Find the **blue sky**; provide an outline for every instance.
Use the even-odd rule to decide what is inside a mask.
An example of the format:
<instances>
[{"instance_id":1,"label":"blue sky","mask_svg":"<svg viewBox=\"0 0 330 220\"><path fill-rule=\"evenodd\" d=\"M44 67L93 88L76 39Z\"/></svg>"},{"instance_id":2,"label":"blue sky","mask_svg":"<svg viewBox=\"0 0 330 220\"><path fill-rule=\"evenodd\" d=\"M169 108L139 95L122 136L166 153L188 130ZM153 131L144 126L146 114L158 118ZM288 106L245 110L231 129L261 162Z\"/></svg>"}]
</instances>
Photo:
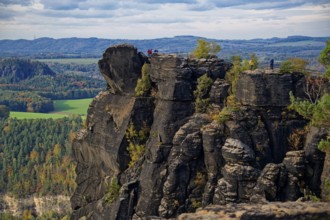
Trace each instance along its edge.
<instances>
[{"instance_id":1,"label":"blue sky","mask_svg":"<svg viewBox=\"0 0 330 220\"><path fill-rule=\"evenodd\" d=\"M0 0L0 39L30 39L42 37L62 38L69 37L88 37L130 39L147 39L165 37L171 37L179 35L192 35L218 39L246 39L259 38L282 37L293 35L322 36L330 36L330 0L280 0L274 1L254 0L250 1L242 0L132 0L7 0Z\"/></svg>"}]
</instances>

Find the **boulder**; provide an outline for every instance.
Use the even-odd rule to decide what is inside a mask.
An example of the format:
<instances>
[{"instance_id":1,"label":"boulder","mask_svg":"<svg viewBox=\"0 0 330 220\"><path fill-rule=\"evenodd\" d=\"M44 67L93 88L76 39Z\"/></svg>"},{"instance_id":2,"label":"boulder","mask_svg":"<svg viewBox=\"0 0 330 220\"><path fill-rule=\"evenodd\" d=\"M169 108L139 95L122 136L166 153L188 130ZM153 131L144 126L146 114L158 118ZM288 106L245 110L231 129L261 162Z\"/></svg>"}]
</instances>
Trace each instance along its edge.
<instances>
[{"instance_id":1,"label":"boulder","mask_svg":"<svg viewBox=\"0 0 330 220\"><path fill-rule=\"evenodd\" d=\"M260 175L258 178L256 185L253 190L253 196L249 199L253 202L258 203L263 203L266 201L275 201L278 199L278 195L279 193L285 185L286 184L287 174L285 168L282 164L278 164L270 163L265 166Z\"/></svg>"},{"instance_id":2,"label":"boulder","mask_svg":"<svg viewBox=\"0 0 330 220\"><path fill-rule=\"evenodd\" d=\"M151 57L151 72L150 77L153 83L155 83L157 87L157 97L162 100L181 101L193 101L192 84L192 70L188 65L187 60L179 56L173 55L163 55L161 56L156 54Z\"/></svg>"},{"instance_id":3,"label":"boulder","mask_svg":"<svg viewBox=\"0 0 330 220\"><path fill-rule=\"evenodd\" d=\"M212 58L208 59L189 59L189 66L193 69L193 73L195 78L198 78L206 73L214 80L218 78L220 79L224 79L227 71L229 71L232 66L233 66L232 63L226 61L222 59L215 58Z\"/></svg>"},{"instance_id":4,"label":"boulder","mask_svg":"<svg viewBox=\"0 0 330 220\"><path fill-rule=\"evenodd\" d=\"M241 202L248 201L252 195L252 190L255 185L260 172L259 170L251 166L255 161L255 155L253 151L250 147L238 140L232 138L228 138L225 143L222 147L222 155L224 159L225 164L221 171L223 178L219 179L218 184L216 188L213 202L216 204L224 204L234 202Z\"/></svg>"},{"instance_id":5,"label":"boulder","mask_svg":"<svg viewBox=\"0 0 330 220\"><path fill-rule=\"evenodd\" d=\"M103 57L98 63L100 71L102 75L106 81L109 87L111 93L116 94L134 94L135 87L138 79L141 75L141 69L144 63L144 59L141 54L138 54L137 50L134 46L126 44L121 44L110 47L104 52Z\"/></svg>"},{"instance_id":6,"label":"boulder","mask_svg":"<svg viewBox=\"0 0 330 220\"><path fill-rule=\"evenodd\" d=\"M253 71L248 71L241 73L236 85L236 97L239 102L244 105L265 107L266 106L286 106L290 105L289 92L292 91L294 95L302 95L296 91L300 91L297 87L301 85L304 80L303 74L294 73L300 77L295 76L292 74L278 74L280 73L265 74L265 72L261 70L257 70Z\"/></svg>"},{"instance_id":7,"label":"boulder","mask_svg":"<svg viewBox=\"0 0 330 220\"><path fill-rule=\"evenodd\" d=\"M283 161L283 163L288 171L288 172L297 177L303 177L305 172L306 161L305 156L305 152L303 151L291 151L287 152L285 157Z\"/></svg>"},{"instance_id":8,"label":"boulder","mask_svg":"<svg viewBox=\"0 0 330 220\"><path fill-rule=\"evenodd\" d=\"M215 80L210 90L209 95L210 99L210 103L211 103L218 106L224 106L225 101L229 93L230 84L226 83L225 81L218 78L218 79Z\"/></svg>"},{"instance_id":9,"label":"boulder","mask_svg":"<svg viewBox=\"0 0 330 220\"><path fill-rule=\"evenodd\" d=\"M230 138L228 138L225 143L225 144L222 148L222 155L227 163L247 162L250 162L255 160L255 155L253 150L248 146L240 141L236 139Z\"/></svg>"}]
</instances>

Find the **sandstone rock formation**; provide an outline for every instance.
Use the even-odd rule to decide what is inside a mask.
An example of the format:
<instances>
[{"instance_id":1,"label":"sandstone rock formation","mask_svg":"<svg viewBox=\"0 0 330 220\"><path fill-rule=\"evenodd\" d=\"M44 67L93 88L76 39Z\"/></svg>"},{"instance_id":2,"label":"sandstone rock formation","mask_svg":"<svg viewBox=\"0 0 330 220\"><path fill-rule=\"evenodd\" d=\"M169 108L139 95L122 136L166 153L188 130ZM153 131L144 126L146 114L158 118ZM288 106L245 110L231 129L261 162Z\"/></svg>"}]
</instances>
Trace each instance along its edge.
<instances>
[{"instance_id":1,"label":"sandstone rock formation","mask_svg":"<svg viewBox=\"0 0 330 220\"><path fill-rule=\"evenodd\" d=\"M73 150L77 163L77 189L71 199L73 212L72 219L141 219L174 218L184 212L194 212L197 208L211 204L222 204L276 201L294 201L302 197L312 195L320 196L320 180L325 156L316 149L316 142L321 139L310 132L307 142L292 141L292 137L300 136L298 140L303 140L306 133L300 132L308 122L286 108L289 103L289 90L297 96L302 96L301 89L304 79L303 74L267 74L262 72L242 73L237 83L237 109L231 112L230 117L227 121L220 123L212 117L212 112L216 112L224 106L229 92L230 84L224 80L225 73L231 68L231 64L220 59L198 60L187 59L174 55L153 54L149 59L137 52L134 47L127 45L119 45L107 49L99 63L100 70L107 82L109 88L98 95L89 107L86 128L81 131L73 143ZM207 96L211 99L209 114L194 112L194 91L197 85L197 79L205 73L214 81ZM134 89L144 63L150 63L150 73L153 95L145 97L135 97ZM132 165L128 147L132 142L126 134L136 129L136 138L144 151L143 155ZM140 131L145 131L146 139L139 137Z\"/></svg>"},{"instance_id":2,"label":"sandstone rock formation","mask_svg":"<svg viewBox=\"0 0 330 220\"><path fill-rule=\"evenodd\" d=\"M222 219L229 220L258 220L262 219L273 220L325 220L329 219L330 213L330 206L326 203L317 203L287 202L285 203L276 202L272 203L260 205L250 204L233 204L229 206L219 206L213 205L208 207L204 209L199 210L193 214L182 214L176 219L181 220L201 220L199 219L216 220Z\"/></svg>"},{"instance_id":3,"label":"sandstone rock formation","mask_svg":"<svg viewBox=\"0 0 330 220\"><path fill-rule=\"evenodd\" d=\"M70 209L70 197L61 195L57 196L32 196L25 198L19 198L19 199L12 197L7 194L0 194L0 213L11 213L17 218L23 215L24 210L30 210L34 213L39 216L45 213L50 212L55 212L59 214L69 214L71 210Z\"/></svg>"},{"instance_id":4,"label":"sandstone rock formation","mask_svg":"<svg viewBox=\"0 0 330 220\"><path fill-rule=\"evenodd\" d=\"M237 99L244 105L263 107L263 106L267 107L282 107L290 105L289 92L291 91L298 97L303 97L303 85L305 78L303 74L281 74L274 72L275 73L266 74L265 71L260 70L256 70L252 72L245 72L241 74L239 79L237 83Z\"/></svg>"}]
</instances>

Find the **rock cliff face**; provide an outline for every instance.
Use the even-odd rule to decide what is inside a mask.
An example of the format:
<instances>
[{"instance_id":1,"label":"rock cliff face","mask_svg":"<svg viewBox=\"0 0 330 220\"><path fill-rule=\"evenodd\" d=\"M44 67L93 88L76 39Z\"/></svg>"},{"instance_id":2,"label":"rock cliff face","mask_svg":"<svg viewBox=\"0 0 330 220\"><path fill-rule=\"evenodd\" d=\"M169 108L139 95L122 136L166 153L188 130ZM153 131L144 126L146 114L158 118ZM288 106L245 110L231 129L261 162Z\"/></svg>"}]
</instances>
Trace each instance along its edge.
<instances>
[{"instance_id":1,"label":"rock cliff face","mask_svg":"<svg viewBox=\"0 0 330 220\"><path fill-rule=\"evenodd\" d=\"M73 144L73 150L77 163L77 189L71 199L73 212L72 219L84 217L88 219L141 219L153 216L172 218L186 212L194 212L197 208L211 204L225 204L246 202L263 203L270 201L294 201L302 197L312 195L320 196L320 181L325 155L315 147L320 139L314 131L303 130L308 121L287 110L290 90L297 96L302 96L301 87L305 80L302 74L266 74L258 71L242 73L237 83L237 95L238 108L231 112L230 119L223 123L214 120L211 113L207 114L196 113L194 109L194 91L197 85L197 79L205 73L214 81L207 95L214 110L222 108L228 95L229 84L223 80L226 72L232 65L219 59L189 60L173 55L163 55L153 54L149 59L129 45L119 45L107 49L99 63L100 70L110 87L98 95L89 107L86 128L79 133ZM144 63L150 63L150 76L153 96L139 97L134 96L134 89ZM126 134L134 128L137 134L146 130L147 138L141 143L144 147L143 155L132 165L128 148L131 141Z\"/></svg>"},{"instance_id":2,"label":"rock cliff face","mask_svg":"<svg viewBox=\"0 0 330 220\"><path fill-rule=\"evenodd\" d=\"M27 198L21 199L17 199L10 196L6 194L0 194L0 213L10 213L18 217L23 215L24 210L31 210L35 214L39 216L45 213L53 211L59 214L70 214L70 197L66 196L46 196L42 197L32 196Z\"/></svg>"}]
</instances>

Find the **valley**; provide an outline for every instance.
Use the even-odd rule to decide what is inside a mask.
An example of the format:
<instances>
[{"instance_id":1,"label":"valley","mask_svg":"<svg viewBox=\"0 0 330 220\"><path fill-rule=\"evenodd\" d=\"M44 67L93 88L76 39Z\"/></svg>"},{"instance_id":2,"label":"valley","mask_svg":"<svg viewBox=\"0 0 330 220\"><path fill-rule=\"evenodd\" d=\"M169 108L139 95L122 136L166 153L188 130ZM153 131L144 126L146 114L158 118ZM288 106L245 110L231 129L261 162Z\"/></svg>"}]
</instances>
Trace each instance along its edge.
<instances>
[{"instance_id":1,"label":"valley","mask_svg":"<svg viewBox=\"0 0 330 220\"><path fill-rule=\"evenodd\" d=\"M325 154L315 149L319 140L326 138L326 131L299 133L309 121L286 107L290 104L289 90L293 89L296 95L300 95L304 76L293 69L285 73L279 72L283 62L290 58L302 58L304 70L322 75L326 70L317 59L328 38L296 36L280 38L245 40L224 40L210 39L220 44L222 49L215 57L195 59L192 52L199 37L191 36L176 37L147 40L112 40L92 38L84 39L77 38L59 39L44 38L32 40L0 40L0 219L53 219L84 218L87 212L97 216L105 213L113 216L131 214L135 211L127 205L130 201L142 215L158 215L165 218L177 216L185 211L192 212L203 205L212 203L223 204L229 201L249 201L252 192L257 192L257 200L265 199L257 186L264 183L257 179L261 173L275 170L281 178L281 187L275 189L267 185L271 190L279 190L271 197L266 198L276 201L297 199L305 195L297 187L296 181L286 192L284 185L302 178L291 170L300 168L290 164L304 159L300 151L307 150L308 168L314 173L304 177L305 184L313 190L309 196L321 197L320 177ZM252 54L257 57L258 69L249 72L248 60ZM246 170L251 177L230 175L230 169L239 172ZM120 187L128 187L123 202L118 197ZM150 64L149 75L142 75L144 62ZM231 148L240 149L248 161L232 152ZM148 48L156 49L160 52L145 57ZM275 71L269 70L269 61L272 57L275 61ZM299 140L294 147L291 135L299 135ZM116 48L117 43L133 43L135 47L126 45ZM315 156L314 151L319 153L316 162L309 159ZM110 46L105 57L101 58L102 53ZM209 87L198 90L198 84ZM237 162L239 166L232 166L231 161ZM140 189L141 195L133 194ZM141 91L137 91L138 81ZM244 192L244 184L249 184ZM313 140L306 139L309 134Z\"/></svg>"},{"instance_id":2,"label":"valley","mask_svg":"<svg viewBox=\"0 0 330 220\"><path fill-rule=\"evenodd\" d=\"M75 163L72 159L72 153L70 144L76 134L84 125L88 107L94 96L105 87L102 81L92 76L95 64L95 59L90 69L91 61L86 62L81 59L55 60L39 62L34 60L20 59L2 59L0 63L1 80L0 93L0 104L2 110L8 111L9 117L2 118L0 113L0 219L67 219L71 211L70 202L70 197L75 188Z\"/></svg>"},{"instance_id":3,"label":"valley","mask_svg":"<svg viewBox=\"0 0 330 220\"><path fill-rule=\"evenodd\" d=\"M11 118L22 119L44 119L51 118L55 119L60 118L74 116L81 116L84 120L86 117L88 107L92 100L92 98L87 98L89 99L85 99L63 100L55 100L54 103L54 111L52 111L48 113L44 113L22 112L12 111L10 112L10 116Z\"/></svg>"}]
</instances>

